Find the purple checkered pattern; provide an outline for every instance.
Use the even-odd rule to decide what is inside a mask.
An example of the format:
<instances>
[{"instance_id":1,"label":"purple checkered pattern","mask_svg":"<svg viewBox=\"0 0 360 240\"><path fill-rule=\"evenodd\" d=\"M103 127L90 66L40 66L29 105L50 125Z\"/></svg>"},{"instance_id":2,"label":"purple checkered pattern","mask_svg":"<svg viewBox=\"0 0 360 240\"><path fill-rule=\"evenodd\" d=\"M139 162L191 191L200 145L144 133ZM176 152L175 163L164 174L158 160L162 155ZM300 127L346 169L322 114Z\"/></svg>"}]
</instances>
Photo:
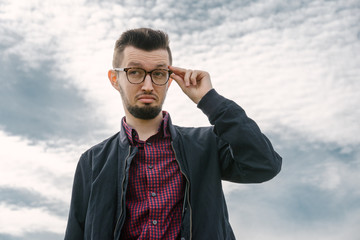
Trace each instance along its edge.
<instances>
[{"instance_id":1,"label":"purple checkered pattern","mask_svg":"<svg viewBox=\"0 0 360 240\"><path fill-rule=\"evenodd\" d=\"M122 230L121 239L180 239L180 230L182 209L184 193L184 179L181 173L171 145L171 139L168 127L169 114L164 111L162 123L157 134L144 141L140 140L135 130L128 126L124 117L123 125L131 145L136 146L140 149L132 161L129 172L128 189L126 193L126 219Z\"/></svg>"}]
</instances>

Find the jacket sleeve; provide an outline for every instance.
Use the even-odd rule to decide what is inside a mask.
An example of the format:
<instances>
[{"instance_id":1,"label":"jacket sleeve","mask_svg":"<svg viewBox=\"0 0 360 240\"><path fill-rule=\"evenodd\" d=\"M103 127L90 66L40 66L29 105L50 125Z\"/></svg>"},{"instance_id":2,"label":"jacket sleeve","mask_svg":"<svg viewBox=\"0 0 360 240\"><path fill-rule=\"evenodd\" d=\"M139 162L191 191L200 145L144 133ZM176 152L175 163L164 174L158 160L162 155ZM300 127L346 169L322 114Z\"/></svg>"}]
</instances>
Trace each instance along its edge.
<instances>
[{"instance_id":1,"label":"jacket sleeve","mask_svg":"<svg viewBox=\"0 0 360 240\"><path fill-rule=\"evenodd\" d=\"M74 178L70 208L67 226L65 236L65 240L79 240L84 239L84 230L89 197L90 193L90 188L91 180L90 182L91 172L91 166L87 158L83 154L80 159L77 166Z\"/></svg>"},{"instance_id":2,"label":"jacket sleeve","mask_svg":"<svg viewBox=\"0 0 360 240\"><path fill-rule=\"evenodd\" d=\"M248 118L244 110L234 102L225 98L212 89L201 100L197 106L208 116L210 123L214 126L213 130L218 139L218 152L222 176L222 179L240 183L259 183L269 180L278 174L281 168L282 159L274 150L268 138L262 133L257 125L252 119Z\"/></svg>"}]
</instances>

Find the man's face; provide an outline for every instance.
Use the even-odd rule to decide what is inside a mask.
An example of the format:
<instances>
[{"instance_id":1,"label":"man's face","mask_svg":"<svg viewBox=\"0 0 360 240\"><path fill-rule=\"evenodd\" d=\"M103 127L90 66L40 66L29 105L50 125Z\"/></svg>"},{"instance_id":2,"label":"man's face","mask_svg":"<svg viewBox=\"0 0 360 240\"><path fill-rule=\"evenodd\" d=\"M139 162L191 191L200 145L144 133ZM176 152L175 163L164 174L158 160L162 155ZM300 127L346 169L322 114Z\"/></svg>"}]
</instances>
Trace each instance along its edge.
<instances>
[{"instance_id":1,"label":"man's face","mask_svg":"<svg viewBox=\"0 0 360 240\"><path fill-rule=\"evenodd\" d=\"M162 106L165 99L168 86L168 84L161 86L156 85L152 83L150 75L147 75L144 81L140 84L131 84L127 79L125 72L118 72L118 78L117 80L119 89L117 88L121 95L126 113L129 113L135 117L141 119L152 119L159 115L162 109ZM124 49L122 62L121 63L121 67L134 67L141 68L147 71L161 68L162 69L167 69L169 62L169 57L168 53L165 49L161 49L150 51L146 51L129 46Z\"/></svg>"}]
</instances>

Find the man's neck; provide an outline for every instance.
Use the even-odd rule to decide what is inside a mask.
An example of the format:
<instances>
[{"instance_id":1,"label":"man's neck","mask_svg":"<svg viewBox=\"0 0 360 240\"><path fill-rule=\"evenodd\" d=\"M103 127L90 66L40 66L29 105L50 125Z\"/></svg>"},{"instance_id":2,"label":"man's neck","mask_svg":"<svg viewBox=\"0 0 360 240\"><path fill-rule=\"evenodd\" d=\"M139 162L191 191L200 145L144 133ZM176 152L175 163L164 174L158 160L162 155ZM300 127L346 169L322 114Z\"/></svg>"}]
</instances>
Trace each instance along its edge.
<instances>
[{"instance_id":1,"label":"man's neck","mask_svg":"<svg viewBox=\"0 0 360 240\"><path fill-rule=\"evenodd\" d=\"M126 123L131 127L135 129L138 134L140 140L145 141L150 137L157 133L158 131L159 125L161 124L163 117L162 112L160 112L158 116L153 119L147 120L136 118L130 114L128 113L124 114L126 115Z\"/></svg>"}]
</instances>

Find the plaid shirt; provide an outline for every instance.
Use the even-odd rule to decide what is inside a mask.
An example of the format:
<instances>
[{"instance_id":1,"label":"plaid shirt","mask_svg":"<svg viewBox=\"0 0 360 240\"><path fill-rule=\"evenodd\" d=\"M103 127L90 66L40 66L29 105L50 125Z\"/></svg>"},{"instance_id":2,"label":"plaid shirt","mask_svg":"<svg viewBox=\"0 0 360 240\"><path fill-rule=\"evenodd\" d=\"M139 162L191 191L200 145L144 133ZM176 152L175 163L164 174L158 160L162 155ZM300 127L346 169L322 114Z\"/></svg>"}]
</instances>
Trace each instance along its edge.
<instances>
[{"instance_id":1,"label":"plaid shirt","mask_svg":"<svg viewBox=\"0 0 360 240\"><path fill-rule=\"evenodd\" d=\"M140 141L136 131L126 124L125 117L122 122L124 127L129 141L132 146L138 147L138 152L132 161L129 173L128 187L126 194L126 219L122 230L121 239L180 239L180 233L181 219L185 185L183 176L181 173L171 145L171 137L168 128L169 113L163 111L163 120L157 133L145 141Z\"/></svg>"}]
</instances>

